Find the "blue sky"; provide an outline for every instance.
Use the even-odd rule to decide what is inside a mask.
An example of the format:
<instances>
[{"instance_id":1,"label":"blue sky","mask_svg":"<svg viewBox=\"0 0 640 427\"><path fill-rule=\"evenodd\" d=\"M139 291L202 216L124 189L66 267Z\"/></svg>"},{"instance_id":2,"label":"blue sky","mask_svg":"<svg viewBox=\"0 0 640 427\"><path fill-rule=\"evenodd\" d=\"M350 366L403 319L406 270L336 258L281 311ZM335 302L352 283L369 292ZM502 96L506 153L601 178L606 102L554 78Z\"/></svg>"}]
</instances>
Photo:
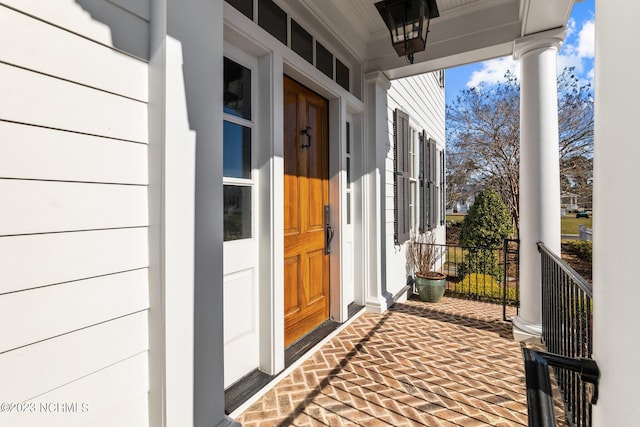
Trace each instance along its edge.
<instances>
[{"instance_id":1,"label":"blue sky","mask_svg":"<svg viewBox=\"0 0 640 427\"><path fill-rule=\"evenodd\" d=\"M575 73L579 78L588 82L593 82L594 36L594 28L595 0L586 0L575 3L568 25L568 35L558 55L558 70L560 71L567 66L576 66ZM474 86L481 82L491 83L502 80L507 69L519 76L518 64L509 56L488 61L447 69L445 79L446 85L445 92L447 105L451 103L459 94L462 89Z\"/></svg>"}]
</instances>

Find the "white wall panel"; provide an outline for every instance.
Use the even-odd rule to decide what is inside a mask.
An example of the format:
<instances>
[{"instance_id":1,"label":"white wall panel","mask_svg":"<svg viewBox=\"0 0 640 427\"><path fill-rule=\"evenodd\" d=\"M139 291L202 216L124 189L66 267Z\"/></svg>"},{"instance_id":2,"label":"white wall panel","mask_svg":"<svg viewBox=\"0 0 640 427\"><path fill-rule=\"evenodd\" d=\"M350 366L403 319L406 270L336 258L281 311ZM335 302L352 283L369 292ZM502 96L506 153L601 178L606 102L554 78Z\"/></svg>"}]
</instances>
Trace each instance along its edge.
<instances>
[{"instance_id":1,"label":"white wall panel","mask_svg":"<svg viewBox=\"0 0 640 427\"><path fill-rule=\"evenodd\" d=\"M120 185L27 180L0 179L0 192L3 196L3 209L0 209L0 235L10 235L111 228L144 226L148 225L147 186Z\"/></svg>"},{"instance_id":2,"label":"white wall panel","mask_svg":"<svg viewBox=\"0 0 640 427\"><path fill-rule=\"evenodd\" d=\"M0 80L3 84L0 89L0 119L25 123L139 142L147 142L147 108L146 104L65 81L0 63Z\"/></svg>"},{"instance_id":3,"label":"white wall panel","mask_svg":"<svg viewBox=\"0 0 640 427\"><path fill-rule=\"evenodd\" d=\"M0 44L2 51L2 61L11 64L19 66L125 96L144 101L148 99L147 64L143 61L59 28L8 8L0 7Z\"/></svg>"},{"instance_id":4,"label":"white wall panel","mask_svg":"<svg viewBox=\"0 0 640 427\"><path fill-rule=\"evenodd\" d=\"M18 402L33 399L34 413L0 413L0 426L149 426L149 343L148 146L148 112L149 0L0 0L0 193L3 197L0 212L0 303L0 324L16 326L0 334L0 401Z\"/></svg>"},{"instance_id":5,"label":"white wall panel","mask_svg":"<svg viewBox=\"0 0 640 427\"><path fill-rule=\"evenodd\" d=\"M27 235L0 238L0 260L2 260L2 274L0 274L0 294L25 289L141 268L148 266L147 228L132 228L79 232Z\"/></svg>"},{"instance_id":6,"label":"white wall panel","mask_svg":"<svg viewBox=\"0 0 640 427\"><path fill-rule=\"evenodd\" d=\"M95 182L133 184L148 184L148 174L147 145L38 127L5 122L0 123L0 178L19 178L49 180Z\"/></svg>"},{"instance_id":7,"label":"white wall panel","mask_svg":"<svg viewBox=\"0 0 640 427\"><path fill-rule=\"evenodd\" d=\"M120 362L147 350L147 315L143 312L123 317L110 322L107 322L0 354L0 378L3 385L0 389L0 401L24 401L51 391L63 384L69 383L96 372L103 368ZM9 324L19 325L18 321ZM32 325L26 325L25 330Z\"/></svg>"},{"instance_id":8,"label":"white wall panel","mask_svg":"<svg viewBox=\"0 0 640 427\"><path fill-rule=\"evenodd\" d=\"M386 197L384 202L385 212L384 232L386 236L386 256L387 290L393 294L401 290L406 284L406 257L404 246L398 248L394 242L394 184L393 117L394 109L399 108L408 113L410 117L410 124L418 131L426 130L428 137L436 139L439 143L444 145L445 115L444 91L433 74L424 74L403 79L393 80L388 94L387 113L389 134L388 141L388 148L385 161L385 185ZM444 243L444 230L435 232L439 242Z\"/></svg>"},{"instance_id":9,"label":"white wall panel","mask_svg":"<svg viewBox=\"0 0 640 427\"><path fill-rule=\"evenodd\" d=\"M224 338L225 366L224 380L225 388L259 366L258 307L258 287L254 268L231 273L224 276Z\"/></svg>"},{"instance_id":10,"label":"white wall panel","mask_svg":"<svg viewBox=\"0 0 640 427\"><path fill-rule=\"evenodd\" d=\"M19 328L4 329L0 343L0 353L59 335L117 318L135 312L147 309L149 305L147 268L127 272L7 294L0 296L0 325L20 325Z\"/></svg>"},{"instance_id":11,"label":"white wall panel","mask_svg":"<svg viewBox=\"0 0 640 427\"><path fill-rule=\"evenodd\" d=\"M32 413L0 413L0 425L19 427L44 426L53 427L93 426L107 420L114 426L122 427L148 425L147 414L148 373L148 354L144 352L75 380L40 396L34 396L33 402L36 406L36 411ZM45 412L39 409L41 404L46 406L57 403L77 404L77 411L61 412ZM139 411L120 411L117 409L126 407L136 401ZM71 365L70 354L68 349L61 354L67 358L60 361L64 365ZM110 341L116 341L121 337L115 336L105 336ZM44 365L50 370L59 369L54 364ZM47 358L43 358L42 362L46 362Z\"/></svg>"},{"instance_id":12,"label":"white wall panel","mask_svg":"<svg viewBox=\"0 0 640 427\"><path fill-rule=\"evenodd\" d=\"M137 427L150 425L148 404L149 400L147 392L140 395L136 398L123 403L108 410L99 416L94 417L97 418L92 421L91 427L111 427L116 426L133 427Z\"/></svg>"},{"instance_id":13,"label":"white wall panel","mask_svg":"<svg viewBox=\"0 0 640 427\"><path fill-rule=\"evenodd\" d=\"M116 4L103 0L3 0L2 3L8 6L87 38L118 49L144 59L149 59L149 34L148 23L143 19L129 12Z\"/></svg>"}]
</instances>

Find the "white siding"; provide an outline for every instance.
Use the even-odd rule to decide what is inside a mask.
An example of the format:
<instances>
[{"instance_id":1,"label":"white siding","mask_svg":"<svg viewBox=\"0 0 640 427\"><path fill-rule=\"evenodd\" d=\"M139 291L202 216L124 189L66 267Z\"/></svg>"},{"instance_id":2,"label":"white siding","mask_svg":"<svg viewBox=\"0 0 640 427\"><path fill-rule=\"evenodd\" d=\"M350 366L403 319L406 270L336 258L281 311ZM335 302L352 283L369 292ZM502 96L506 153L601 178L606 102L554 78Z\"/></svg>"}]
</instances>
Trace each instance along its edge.
<instances>
[{"instance_id":1,"label":"white siding","mask_svg":"<svg viewBox=\"0 0 640 427\"><path fill-rule=\"evenodd\" d=\"M436 72L392 81L388 92L387 113L389 135L385 165L385 222L383 231L385 235L386 247L385 253L387 277L387 289L393 296L405 286L407 277L404 245L400 248L394 245L394 167L393 112L397 107L410 115L410 126L420 133L424 129L428 137L437 141L439 150L444 150L445 138L445 106L444 89L440 87ZM445 236L445 227L439 226L436 230L436 241L444 244Z\"/></svg>"},{"instance_id":2,"label":"white siding","mask_svg":"<svg viewBox=\"0 0 640 427\"><path fill-rule=\"evenodd\" d=\"M0 413L0 425L45 425L50 426L105 425L132 426L148 425L148 314L149 302L147 112L148 86L148 1L9 0L0 2L0 190L2 208L0 212L0 324L7 326L0 335L0 402L34 402L34 414ZM64 403L70 412L46 405Z\"/></svg>"}]
</instances>

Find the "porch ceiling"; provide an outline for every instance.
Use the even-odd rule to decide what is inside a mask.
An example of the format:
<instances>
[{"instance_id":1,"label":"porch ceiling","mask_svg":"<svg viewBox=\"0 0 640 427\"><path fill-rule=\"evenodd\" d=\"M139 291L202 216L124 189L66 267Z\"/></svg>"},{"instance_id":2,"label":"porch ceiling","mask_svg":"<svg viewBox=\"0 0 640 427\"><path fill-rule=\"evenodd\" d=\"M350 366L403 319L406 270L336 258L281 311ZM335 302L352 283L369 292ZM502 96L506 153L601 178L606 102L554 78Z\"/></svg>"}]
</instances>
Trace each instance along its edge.
<instances>
[{"instance_id":1,"label":"porch ceiling","mask_svg":"<svg viewBox=\"0 0 640 427\"><path fill-rule=\"evenodd\" d=\"M440 16L431 22L426 51L416 54L414 65L409 65L405 58L399 58L392 48L387 30L374 5L379 0L299 0L303 5L347 45L352 54L365 63L365 72L380 70L393 79L512 54L514 40L521 37L543 31L566 26L572 8L575 0L437 0Z\"/></svg>"}]
</instances>

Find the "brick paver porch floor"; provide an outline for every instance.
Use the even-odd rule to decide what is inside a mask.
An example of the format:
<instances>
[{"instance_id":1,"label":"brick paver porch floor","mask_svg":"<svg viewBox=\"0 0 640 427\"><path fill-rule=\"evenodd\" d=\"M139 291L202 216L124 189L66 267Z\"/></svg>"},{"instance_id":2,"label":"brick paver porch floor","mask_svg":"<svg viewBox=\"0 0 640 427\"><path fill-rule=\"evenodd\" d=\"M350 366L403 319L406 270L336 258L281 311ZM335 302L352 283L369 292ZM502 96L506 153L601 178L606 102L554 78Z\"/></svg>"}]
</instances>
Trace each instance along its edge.
<instances>
[{"instance_id":1,"label":"brick paver porch floor","mask_svg":"<svg viewBox=\"0 0 640 427\"><path fill-rule=\"evenodd\" d=\"M511 323L502 321L502 306L448 298L437 304L429 304L413 300L396 304L384 314L363 313L257 401L234 418L246 427L257 426L519 426L527 425L526 397L521 346L512 340Z\"/></svg>"}]
</instances>

